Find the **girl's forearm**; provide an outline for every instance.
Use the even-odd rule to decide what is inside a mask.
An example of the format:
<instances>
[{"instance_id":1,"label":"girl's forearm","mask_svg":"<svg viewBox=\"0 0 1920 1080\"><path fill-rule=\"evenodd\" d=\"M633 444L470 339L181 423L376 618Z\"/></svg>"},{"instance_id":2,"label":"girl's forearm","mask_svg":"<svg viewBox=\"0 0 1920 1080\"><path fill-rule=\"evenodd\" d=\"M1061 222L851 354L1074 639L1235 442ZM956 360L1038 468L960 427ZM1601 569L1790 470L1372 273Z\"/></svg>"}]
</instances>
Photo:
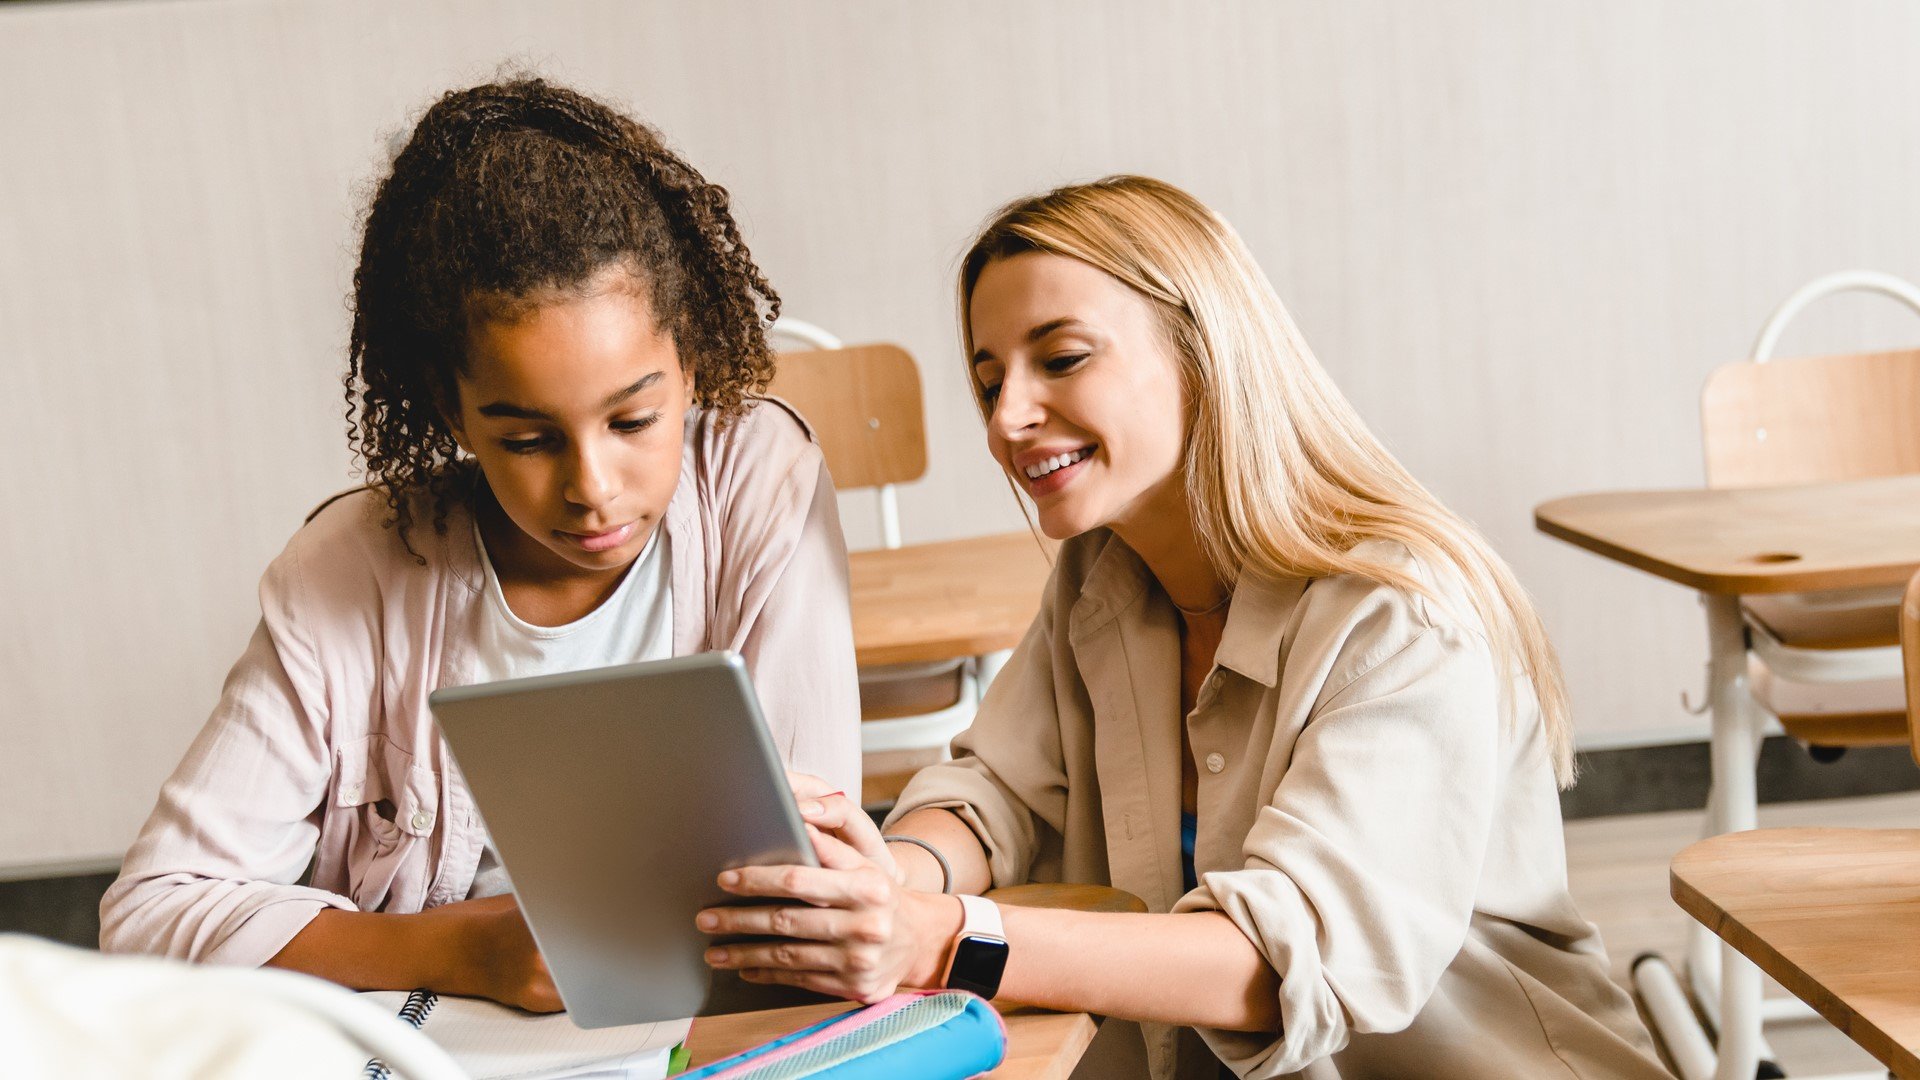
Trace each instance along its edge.
<instances>
[{"instance_id":1,"label":"girl's forearm","mask_svg":"<svg viewBox=\"0 0 1920 1080\"><path fill-rule=\"evenodd\" d=\"M358 990L409 990L423 987L459 993L455 976L457 951L452 920L436 918L432 911L415 914L369 913L328 908L323 910L266 965L306 973Z\"/></svg>"},{"instance_id":2,"label":"girl's forearm","mask_svg":"<svg viewBox=\"0 0 1920 1080\"><path fill-rule=\"evenodd\" d=\"M1011 950L999 997L1046 1008L1178 1025L1260 1032L1279 1031L1278 976L1249 939L1225 916L1213 911L1182 914L1119 914L1002 906L1001 911Z\"/></svg>"}]
</instances>

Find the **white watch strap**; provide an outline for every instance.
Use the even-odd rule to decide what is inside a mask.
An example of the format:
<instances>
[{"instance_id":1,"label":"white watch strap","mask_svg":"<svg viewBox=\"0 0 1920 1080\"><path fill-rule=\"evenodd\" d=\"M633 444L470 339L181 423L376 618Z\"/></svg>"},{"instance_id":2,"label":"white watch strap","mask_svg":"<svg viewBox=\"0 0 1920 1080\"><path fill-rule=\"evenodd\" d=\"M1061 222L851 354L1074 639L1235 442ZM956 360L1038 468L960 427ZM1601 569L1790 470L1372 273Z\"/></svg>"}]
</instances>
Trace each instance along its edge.
<instances>
[{"instance_id":1,"label":"white watch strap","mask_svg":"<svg viewBox=\"0 0 1920 1080\"><path fill-rule=\"evenodd\" d=\"M963 922L959 936L984 936L1006 941L1001 915L996 904L984 897L964 894L958 896L963 908Z\"/></svg>"}]
</instances>

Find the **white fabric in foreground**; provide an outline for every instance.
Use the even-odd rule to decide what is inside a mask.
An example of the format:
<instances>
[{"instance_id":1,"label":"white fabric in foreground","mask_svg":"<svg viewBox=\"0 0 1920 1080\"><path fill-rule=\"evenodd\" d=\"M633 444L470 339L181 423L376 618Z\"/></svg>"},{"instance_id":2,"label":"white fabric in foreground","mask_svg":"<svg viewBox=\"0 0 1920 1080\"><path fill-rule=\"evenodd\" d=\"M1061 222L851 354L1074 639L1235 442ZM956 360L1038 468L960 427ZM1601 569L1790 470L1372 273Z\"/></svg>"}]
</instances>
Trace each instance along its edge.
<instances>
[{"instance_id":1,"label":"white fabric in foreground","mask_svg":"<svg viewBox=\"0 0 1920 1080\"><path fill-rule=\"evenodd\" d=\"M336 1080L358 1076L370 1056L379 1055L407 1080L464 1080L464 1075L442 1050L392 1016L344 989L311 977L277 970L203 966L153 958L105 956L23 935L0 935L0 1076L119 1079L135 1076L157 1080L236 1080L266 1076Z\"/></svg>"}]
</instances>

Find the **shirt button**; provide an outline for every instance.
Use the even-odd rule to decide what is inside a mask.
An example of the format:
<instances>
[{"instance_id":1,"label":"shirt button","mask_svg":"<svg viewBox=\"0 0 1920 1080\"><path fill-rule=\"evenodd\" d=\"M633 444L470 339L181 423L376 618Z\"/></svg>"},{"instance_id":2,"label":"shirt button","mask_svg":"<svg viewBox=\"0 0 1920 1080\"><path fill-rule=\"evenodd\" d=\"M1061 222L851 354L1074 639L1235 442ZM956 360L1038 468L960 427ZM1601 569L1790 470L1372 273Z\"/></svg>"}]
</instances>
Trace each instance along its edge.
<instances>
[{"instance_id":1,"label":"shirt button","mask_svg":"<svg viewBox=\"0 0 1920 1080\"><path fill-rule=\"evenodd\" d=\"M1221 772L1225 768L1226 761L1223 755L1216 752L1208 755L1206 759L1206 765L1209 771L1216 774Z\"/></svg>"},{"instance_id":2,"label":"shirt button","mask_svg":"<svg viewBox=\"0 0 1920 1080\"><path fill-rule=\"evenodd\" d=\"M412 818L412 824L415 829L424 831L430 828L434 819L434 815L428 811L420 810L415 813Z\"/></svg>"},{"instance_id":3,"label":"shirt button","mask_svg":"<svg viewBox=\"0 0 1920 1080\"><path fill-rule=\"evenodd\" d=\"M349 802L356 802L360 799L363 789L359 784L348 784L342 788L341 795L343 799Z\"/></svg>"}]
</instances>

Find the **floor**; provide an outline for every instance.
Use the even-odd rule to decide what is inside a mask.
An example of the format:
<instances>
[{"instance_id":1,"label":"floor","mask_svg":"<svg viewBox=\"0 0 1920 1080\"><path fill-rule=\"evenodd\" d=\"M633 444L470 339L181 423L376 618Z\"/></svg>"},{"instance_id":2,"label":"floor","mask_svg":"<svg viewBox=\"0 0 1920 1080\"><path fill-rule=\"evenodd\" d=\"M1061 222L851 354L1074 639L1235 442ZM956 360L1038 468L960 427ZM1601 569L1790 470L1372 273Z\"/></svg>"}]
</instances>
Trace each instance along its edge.
<instances>
[{"instance_id":1,"label":"floor","mask_svg":"<svg viewBox=\"0 0 1920 1080\"><path fill-rule=\"evenodd\" d=\"M1679 967L1690 920L1669 898L1667 864L1672 854L1699 837L1702 815L1698 810L1572 820L1565 825L1572 891L1584 914L1601 928L1608 947L1616 979L1626 984L1631 959L1648 950L1660 952ZM1759 826L1920 827L1920 792L1768 805L1759 810ZM1791 1078L1878 1070L1877 1063L1838 1031L1817 1019L1770 1024L1765 1032L1779 1063ZM1769 996L1785 996L1784 991L1768 981Z\"/></svg>"}]
</instances>

